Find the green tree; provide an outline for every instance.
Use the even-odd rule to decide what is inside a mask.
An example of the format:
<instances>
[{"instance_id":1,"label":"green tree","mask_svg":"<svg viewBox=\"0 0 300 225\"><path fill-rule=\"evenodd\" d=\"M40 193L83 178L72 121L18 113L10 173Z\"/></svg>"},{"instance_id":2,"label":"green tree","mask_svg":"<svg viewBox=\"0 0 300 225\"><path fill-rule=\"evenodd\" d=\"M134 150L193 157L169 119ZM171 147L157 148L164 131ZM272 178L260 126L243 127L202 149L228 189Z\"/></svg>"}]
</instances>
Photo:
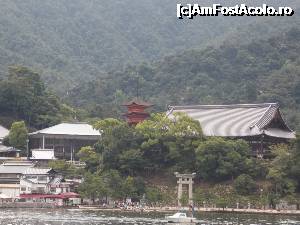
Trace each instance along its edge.
<instances>
[{"instance_id":1,"label":"green tree","mask_svg":"<svg viewBox=\"0 0 300 225\"><path fill-rule=\"evenodd\" d=\"M278 145L272 146L271 150L275 157L273 159L270 164L268 173L266 178L271 181L272 185L272 190L275 194L276 195L283 196L294 193L296 188L296 181L292 179L291 174L291 167L294 165L293 160L293 155L292 155L290 150L290 146L285 144L280 144Z\"/></svg>"},{"instance_id":2,"label":"green tree","mask_svg":"<svg viewBox=\"0 0 300 225\"><path fill-rule=\"evenodd\" d=\"M297 182L298 190L300 190L300 137L298 134L296 140L293 141L291 148L291 162L289 174L290 177Z\"/></svg>"},{"instance_id":3,"label":"green tree","mask_svg":"<svg viewBox=\"0 0 300 225\"><path fill-rule=\"evenodd\" d=\"M69 107L62 105L58 98L54 94L47 90L39 74L25 67L19 66L11 66L9 69L9 73L6 79L0 81L0 108L3 113L8 114L13 118L25 120L28 125L37 128L44 128L44 127L56 124L63 119L73 119L74 111Z\"/></svg>"},{"instance_id":4,"label":"green tree","mask_svg":"<svg viewBox=\"0 0 300 225\"><path fill-rule=\"evenodd\" d=\"M11 127L9 133L8 140L9 138L9 144L14 147L18 149L23 150L23 154L27 146L28 132L24 121L20 121L18 122L14 122Z\"/></svg>"},{"instance_id":5,"label":"green tree","mask_svg":"<svg viewBox=\"0 0 300 225\"><path fill-rule=\"evenodd\" d=\"M163 198L161 191L158 188L154 187L147 187L145 192L146 198L149 203L155 204L160 202L164 199Z\"/></svg>"},{"instance_id":6,"label":"green tree","mask_svg":"<svg viewBox=\"0 0 300 225\"><path fill-rule=\"evenodd\" d=\"M251 160L250 155L250 149L248 145L245 141L241 140L225 140L221 138L209 138L209 139L199 144L199 146L196 151L197 162L198 172L201 177L207 180L225 180L230 178L232 179L242 173L247 173L249 168L245 162Z\"/></svg>"},{"instance_id":7,"label":"green tree","mask_svg":"<svg viewBox=\"0 0 300 225\"><path fill-rule=\"evenodd\" d=\"M186 114L180 113L175 113L173 118L169 118L163 113L155 113L151 115L150 119L144 121L138 124L135 129L144 137L141 148L144 153L145 162L145 166L152 171L157 171L167 167L172 167L172 171L183 171L193 170L195 163L195 149L199 143L203 138L202 130L199 122L190 118Z\"/></svg>"},{"instance_id":8,"label":"green tree","mask_svg":"<svg viewBox=\"0 0 300 225\"><path fill-rule=\"evenodd\" d=\"M88 146L84 147L83 146L77 154L78 158L79 156L80 161L84 162L86 165L87 170L91 172L95 172L100 169L102 163L101 160L101 156L95 152L95 151L92 147Z\"/></svg>"},{"instance_id":9,"label":"green tree","mask_svg":"<svg viewBox=\"0 0 300 225\"><path fill-rule=\"evenodd\" d=\"M256 191L257 187L255 182L252 178L252 177L246 174L241 174L235 179L234 183L234 187L238 194L244 195L248 195L251 194Z\"/></svg>"},{"instance_id":10,"label":"green tree","mask_svg":"<svg viewBox=\"0 0 300 225\"><path fill-rule=\"evenodd\" d=\"M108 191L106 186L103 180L104 179L97 174L87 173L86 173L84 177L84 180L82 184L80 184L79 188L79 192L83 197L91 199L93 202L94 203L97 198L100 199L104 199L102 198L107 197Z\"/></svg>"},{"instance_id":11,"label":"green tree","mask_svg":"<svg viewBox=\"0 0 300 225\"><path fill-rule=\"evenodd\" d=\"M144 161L142 153L139 149L128 149L130 150L123 151L119 157L120 169L122 172L128 174L132 175L137 174L142 168L143 170Z\"/></svg>"},{"instance_id":12,"label":"green tree","mask_svg":"<svg viewBox=\"0 0 300 225\"><path fill-rule=\"evenodd\" d=\"M123 185L123 192L124 196L122 196L126 199L127 198L133 198L137 197L137 192L134 180L134 178L130 176L129 176L124 180Z\"/></svg>"},{"instance_id":13,"label":"green tree","mask_svg":"<svg viewBox=\"0 0 300 225\"><path fill-rule=\"evenodd\" d=\"M108 189L108 195L114 199L123 199L125 195L124 192L123 179L120 175L120 173L116 170L107 170L102 174L103 180L105 184Z\"/></svg>"},{"instance_id":14,"label":"green tree","mask_svg":"<svg viewBox=\"0 0 300 225\"><path fill-rule=\"evenodd\" d=\"M73 164L69 163L68 163L64 160L53 160L48 163L48 166L64 176L64 177L68 178L77 177L79 176L80 178L84 173L85 172L81 169L76 168Z\"/></svg>"},{"instance_id":15,"label":"green tree","mask_svg":"<svg viewBox=\"0 0 300 225\"><path fill-rule=\"evenodd\" d=\"M183 207L188 205L189 200L188 195L186 192L184 192L179 200L180 203Z\"/></svg>"}]
</instances>

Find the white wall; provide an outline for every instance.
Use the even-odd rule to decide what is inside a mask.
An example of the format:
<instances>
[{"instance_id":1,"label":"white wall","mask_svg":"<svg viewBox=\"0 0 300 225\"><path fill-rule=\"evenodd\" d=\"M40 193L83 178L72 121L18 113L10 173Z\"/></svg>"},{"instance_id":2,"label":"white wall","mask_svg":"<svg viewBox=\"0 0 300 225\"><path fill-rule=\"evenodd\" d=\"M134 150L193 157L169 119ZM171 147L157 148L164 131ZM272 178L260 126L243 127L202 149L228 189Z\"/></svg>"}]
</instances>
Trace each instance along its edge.
<instances>
[{"instance_id":1,"label":"white wall","mask_svg":"<svg viewBox=\"0 0 300 225\"><path fill-rule=\"evenodd\" d=\"M14 198L19 197L20 193L20 190L19 185L16 185L16 187L0 187L0 192L5 195L11 198Z\"/></svg>"},{"instance_id":2,"label":"white wall","mask_svg":"<svg viewBox=\"0 0 300 225\"><path fill-rule=\"evenodd\" d=\"M20 193L23 194L30 194L34 191L35 191L39 188L43 188L45 193L49 192L48 184L37 184L29 182L25 180L21 179L20 182ZM24 187L27 190L23 190Z\"/></svg>"}]
</instances>

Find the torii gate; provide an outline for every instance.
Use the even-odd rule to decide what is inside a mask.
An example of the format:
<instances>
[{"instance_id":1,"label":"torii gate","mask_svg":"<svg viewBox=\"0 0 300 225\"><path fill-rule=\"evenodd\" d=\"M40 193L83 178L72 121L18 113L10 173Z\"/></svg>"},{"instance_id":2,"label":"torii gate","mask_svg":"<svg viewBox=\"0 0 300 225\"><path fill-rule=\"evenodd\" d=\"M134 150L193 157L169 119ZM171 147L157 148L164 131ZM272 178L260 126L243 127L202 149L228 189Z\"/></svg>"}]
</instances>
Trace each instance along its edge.
<instances>
[{"instance_id":1,"label":"torii gate","mask_svg":"<svg viewBox=\"0 0 300 225\"><path fill-rule=\"evenodd\" d=\"M182 185L188 185L188 194L189 204L193 205L193 179L196 175L196 173L188 174L180 174L177 172L174 173L178 179L177 184L178 182L178 206L181 206L180 200L182 196Z\"/></svg>"}]
</instances>

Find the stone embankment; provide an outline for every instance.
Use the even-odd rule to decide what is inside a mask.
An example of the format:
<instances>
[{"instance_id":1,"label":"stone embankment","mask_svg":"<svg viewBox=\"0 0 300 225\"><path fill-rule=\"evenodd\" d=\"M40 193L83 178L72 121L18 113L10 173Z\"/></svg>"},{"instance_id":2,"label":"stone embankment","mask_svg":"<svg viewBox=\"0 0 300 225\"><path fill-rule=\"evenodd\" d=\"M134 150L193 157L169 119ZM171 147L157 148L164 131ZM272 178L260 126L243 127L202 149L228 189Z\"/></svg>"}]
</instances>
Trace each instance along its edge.
<instances>
[{"instance_id":1,"label":"stone embankment","mask_svg":"<svg viewBox=\"0 0 300 225\"><path fill-rule=\"evenodd\" d=\"M195 212L210 212L231 213L244 213L265 214L279 214L296 215L300 215L300 210L286 210L264 209L246 209L224 208L195 208ZM178 211L180 209L177 207L151 207L137 208L133 207L127 208L108 208L93 206L79 206L79 209L84 210L111 211L126 211L131 212L129 211L136 212L156 212L169 213ZM189 211L188 207L184 208L181 208L182 210Z\"/></svg>"}]
</instances>

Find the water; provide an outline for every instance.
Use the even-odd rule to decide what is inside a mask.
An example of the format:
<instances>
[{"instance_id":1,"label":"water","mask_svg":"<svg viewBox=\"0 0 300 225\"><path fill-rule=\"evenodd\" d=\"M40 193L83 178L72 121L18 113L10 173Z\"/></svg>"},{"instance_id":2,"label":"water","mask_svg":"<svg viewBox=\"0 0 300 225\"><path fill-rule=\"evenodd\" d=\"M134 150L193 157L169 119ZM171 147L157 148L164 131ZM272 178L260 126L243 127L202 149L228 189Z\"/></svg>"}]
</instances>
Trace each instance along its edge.
<instances>
[{"instance_id":1,"label":"water","mask_svg":"<svg viewBox=\"0 0 300 225\"><path fill-rule=\"evenodd\" d=\"M158 225L167 224L163 221L164 219L165 213L146 213L112 212L93 211L71 210L60 210L38 209L0 209L0 225L101 225L115 225L119 224L126 225ZM254 225L280 225L295 224L300 225L300 216L263 215L232 214L210 213L199 213L195 216L200 220L201 225Z\"/></svg>"}]
</instances>

